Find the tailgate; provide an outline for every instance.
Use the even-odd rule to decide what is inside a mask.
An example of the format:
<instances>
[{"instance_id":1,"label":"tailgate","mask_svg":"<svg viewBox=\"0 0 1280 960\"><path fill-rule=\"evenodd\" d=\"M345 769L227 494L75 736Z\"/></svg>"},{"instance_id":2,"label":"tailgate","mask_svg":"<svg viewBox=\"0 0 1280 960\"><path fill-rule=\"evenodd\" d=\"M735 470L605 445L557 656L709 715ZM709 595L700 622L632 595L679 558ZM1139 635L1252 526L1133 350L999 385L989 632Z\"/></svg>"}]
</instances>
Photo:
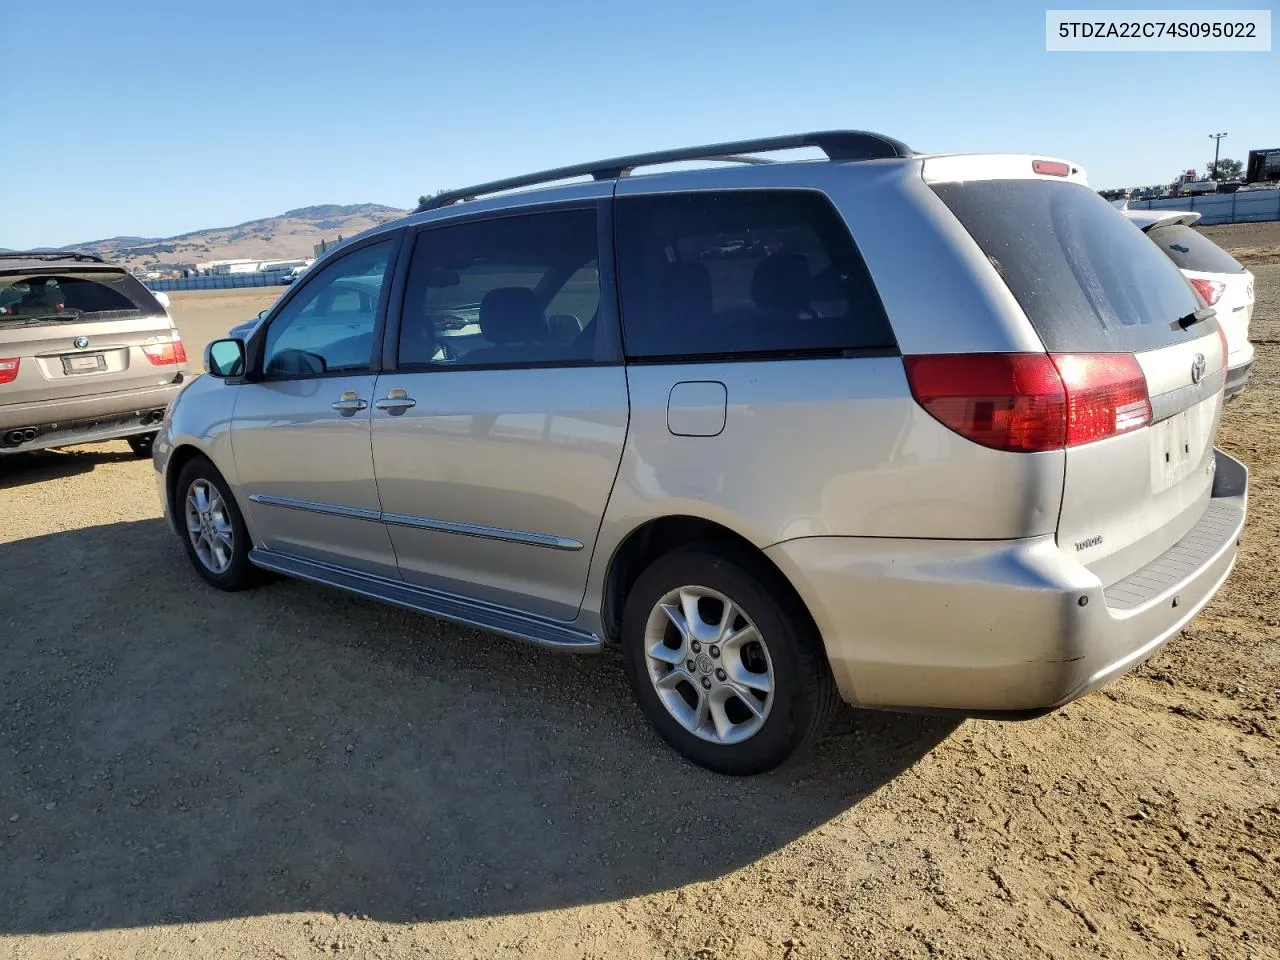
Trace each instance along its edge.
<instances>
[{"instance_id":1,"label":"tailgate","mask_svg":"<svg viewBox=\"0 0 1280 960\"><path fill-rule=\"evenodd\" d=\"M132 391L171 382L185 367L186 356L170 318L154 297L136 279L117 269L52 266L23 272L10 272L0 277L0 404L19 404Z\"/></svg>"},{"instance_id":2,"label":"tailgate","mask_svg":"<svg viewBox=\"0 0 1280 960\"><path fill-rule=\"evenodd\" d=\"M1153 421L1150 426L1068 450L1063 498L1058 530L1059 547L1077 557L1108 586L1165 552L1196 524L1208 503L1213 483L1215 459L1213 445L1221 412L1224 378L1222 341L1211 323L1203 323L1212 332L1198 339L1136 355L1148 382ZM1193 371L1201 370L1197 383Z\"/></svg>"},{"instance_id":3,"label":"tailgate","mask_svg":"<svg viewBox=\"0 0 1280 960\"><path fill-rule=\"evenodd\" d=\"M177 335L166 316L102 322L86 333L87 325L79 322L67 328L56 325L0 330L0 358L19 360L16 378L0 386L0 404L53 400L133 390L170 382L185 366L174 357L170 362L157 364L148 358L148 351L160 361L173 357L173 340Z\"/></svg>"},{"instance_id":4,"label":"tailgate","mask_svg":"<svg viewBox=\"0 0 1280 960\"><path fill-rule=\"evenodd\" d=\"M1224 344L1214 312L1201 301L1173 261L1113 207L1086 186L1048 177L939 183L931 185L978 244L1021 307L1046 350L1054 355L1070 394L1073 385L1065 371L1090 366L1072 359L1104 355L1141 370L1149 400L1150 414L1140 400L1116 409L1110 424L1093 424L1103 438L1068 446L1057 538L1059 548L1077 558L1107 584L1121 579L1167 550L1193 527L1206 508L1212 486L1214 465L1213 445L1221 410L1225 368Z\"/></svg>"}]
</instances>

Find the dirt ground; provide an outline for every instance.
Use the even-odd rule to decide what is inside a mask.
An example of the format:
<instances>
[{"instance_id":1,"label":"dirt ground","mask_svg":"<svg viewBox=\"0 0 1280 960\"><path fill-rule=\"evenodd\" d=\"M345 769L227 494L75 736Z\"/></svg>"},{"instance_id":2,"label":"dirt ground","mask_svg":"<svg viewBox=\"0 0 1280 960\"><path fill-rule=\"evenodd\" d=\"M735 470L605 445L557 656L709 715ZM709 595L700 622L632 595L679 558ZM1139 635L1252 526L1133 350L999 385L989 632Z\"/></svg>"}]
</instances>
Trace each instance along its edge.
<instances>
[{"instance_id":1,"label":"dirt ground","mask_svg":"<svg viewBox=\"0 0 1280 960\"><path fill-rule=\"evenodd\" d=\"M225 336L232 326L256 317L260 311L271 306L288 287L284 286L271 287L175 292L169 294L171 305L170 311L181 334L194 370L203 370L203 348L211 340Z\"/></svg>"},{"instance_id":2,"label":"dirt ground","mask_svg":"<svg viewBox=\"0 0 1280 960\"><path fill-rule=\"evenodd\" d=\"M651 733L630 700L617 656L578 658L548 653L303 584L284 582L235 596L205 588L159 517L150 464L130 459L124 443L45 454L0 466L0 956L16 958L289 957L810 957L1280 957L1280 346L1280 263L1257 261L1256 369L1248 392L1228 409L1219 443L1252 467L1251 514L1239 566L1213 604L1139 672L1044 719L1016 724L849 712L812 760L750 781L718 778L684 763ZM197 335L257 310L207 296L174 302L190 346ZM1280 224L1266 234L1245 227L1243 248L1280 250Z\"/></svg>"}]
</instances>

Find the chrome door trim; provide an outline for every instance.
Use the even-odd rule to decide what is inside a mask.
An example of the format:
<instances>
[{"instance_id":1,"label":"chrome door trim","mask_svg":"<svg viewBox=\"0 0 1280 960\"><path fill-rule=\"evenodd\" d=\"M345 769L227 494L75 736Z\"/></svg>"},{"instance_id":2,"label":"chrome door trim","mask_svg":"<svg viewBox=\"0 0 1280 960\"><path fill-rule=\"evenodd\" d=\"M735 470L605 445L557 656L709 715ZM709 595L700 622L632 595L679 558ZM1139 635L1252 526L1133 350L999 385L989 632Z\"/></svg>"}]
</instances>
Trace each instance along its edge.
<instances>
[{"instance_id":1,"label":"chrome door trim","mask_svg":"<svg viewBox=\"0 0 1280 960\"><path fill-rule=\"evenodd\" d=\"M1199 383L1190 382L1179 388L1149 397L1152 410L1152 422L1157 423L1167 419L1186 409L1199 403L1224 387L1226 381L1227 369L1223 368L1217 372L1204 375Z\"/></svg>"},{"instance_id":2,"label":"chrome door trim","mask_svg":"<svg viewBox=\"0 0 1280 960\"><path fill-rule=\"evenodd\" d=\"M254 503L322 514L371 521L380 521L381 513L375 510L347 507L319 502L309 501L263 494L251 494L248 499Z\"/></svg>"},{"instance_id":3,"label":"chrome door trim","mask_svg":"<svg viewBox=\"0 0 1280 960\"><path fill-rule=\"evenodd\" d=\"M405 397L389 397L376 400L374 405L378 410L398 412L411 408L416 405L416 399Z\"/></svg>"},{"instance_id":4,"label":"chrome door trim","mask_svg":"<svg viewBox=\"0 0 1280 960\"><path fill-rule=\"evenodd\" d=\"M548 534L475 524L463 523L409 515L383 513L378 511L262 494L252 494L248 499L254 503L322 514L385 523L393 525L529 545L559 550L574 551L583 549L583 543L575 539Z\"/></svg>"},{"instance_id":5,"label":"chrome door trim","mask_svg":"<svg viewBox=\"0 0 1280 960\"><path fill-rule=\"evenodd\" d=\"M330 404L335 411L342 413L352 413L361 411L368 408L368 401L357 397L344 397Z\"/></svg>"},{"instance_id":6,"label":"chrome door trim","mask_svg":"<svg viewBox=\"0 0 1280 960\"><path fill-rule=\"evenodd\" d=\"M583 549L583 543L575 539L529 531L524 531L477 524L462 523L408 515L383 513L382 520L387 524L508 542L525 544L559 550L576 551Z\"/></svg>"}]
</instances>

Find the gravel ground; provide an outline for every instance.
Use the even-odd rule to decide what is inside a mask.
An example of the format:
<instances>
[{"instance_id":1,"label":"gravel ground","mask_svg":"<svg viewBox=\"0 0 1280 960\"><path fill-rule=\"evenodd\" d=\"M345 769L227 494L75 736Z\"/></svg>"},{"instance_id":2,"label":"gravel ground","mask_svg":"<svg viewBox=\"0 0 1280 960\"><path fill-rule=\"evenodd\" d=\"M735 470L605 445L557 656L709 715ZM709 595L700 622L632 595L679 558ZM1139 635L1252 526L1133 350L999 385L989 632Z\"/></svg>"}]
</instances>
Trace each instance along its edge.
<instances>
[{"instance_id":1,"label":"gravel ground","mask_svg":"<svg viewBox=\"0 0 1280 960\"><path fill-rule=\"evenodd\" d=\"M1250 390L1228 409L1219 443L1252 466L1251 516L1239 566L1218 599L1153 661L1109 688L1038 721L1015 724L848 712L812 760L754 780L724 780L689 766L659 743L630 702L617 656L559 656L298 583L280 582L250 593L222 596L203 586L160 519L149 464L131 459L123 442L0 461L0 957L362 957L1076 957L1280 957L1280 417L1280 262L1280 225L1270 234L1247 231L1260 296L1253 331L1259 358ZM174 297L178 319L192 347L261 307L216 297Z\"/></svg>"}]
</instances>

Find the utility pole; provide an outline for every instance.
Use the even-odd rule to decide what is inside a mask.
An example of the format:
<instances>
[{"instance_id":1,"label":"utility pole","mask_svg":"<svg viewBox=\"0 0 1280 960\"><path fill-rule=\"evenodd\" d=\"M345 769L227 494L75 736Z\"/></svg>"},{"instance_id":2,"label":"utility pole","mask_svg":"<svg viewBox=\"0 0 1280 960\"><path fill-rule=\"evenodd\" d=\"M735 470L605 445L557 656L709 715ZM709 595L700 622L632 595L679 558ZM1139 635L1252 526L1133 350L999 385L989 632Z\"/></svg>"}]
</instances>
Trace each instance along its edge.
<instances>
[{"instance_id":1,"label":"utility pole","mask_svg":"<svg viewBox=\"0 0 1280 960\"><path fill-rule=\"evenodd\" d=\"M1228 135L1226 132L1221 132L1208 135L1215 140L1215 151L1213 167L1211 173L1211 179L1215 181L1219 180L1218 173L1218 167L1220 140Z\"/></svg>"}]
</instances>

